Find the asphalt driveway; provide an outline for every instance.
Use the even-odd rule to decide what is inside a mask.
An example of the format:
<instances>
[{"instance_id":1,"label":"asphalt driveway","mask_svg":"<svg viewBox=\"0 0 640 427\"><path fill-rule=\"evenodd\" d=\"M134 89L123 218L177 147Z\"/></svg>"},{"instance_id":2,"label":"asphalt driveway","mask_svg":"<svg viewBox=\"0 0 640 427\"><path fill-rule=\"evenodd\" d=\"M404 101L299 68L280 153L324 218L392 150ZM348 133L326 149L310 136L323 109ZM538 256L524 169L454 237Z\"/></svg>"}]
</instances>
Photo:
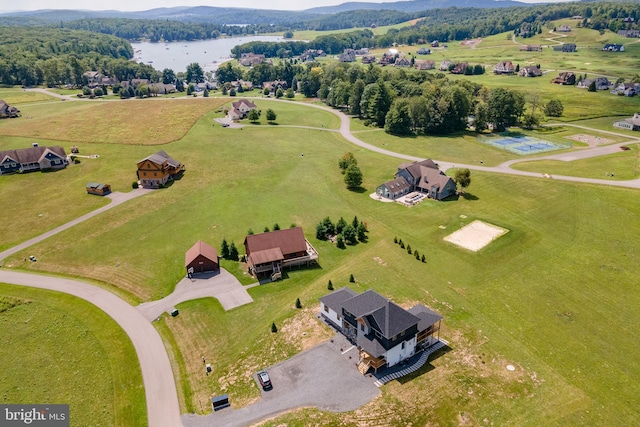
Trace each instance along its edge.
<instances>
[{"instance_id":1,"label":"asphalt driveway","mask_svg":"<svg viewBox=\"0 0 640 427\"><path fill-rule=\"evenodd\" d=\"M302 407L316 407L322 410L334 412L343 412L355 410L374 399L381 391L374 384L375 378L361 375L355 366L358 357L357 352L341 335L335 335L334 342L326 341L279 364L267 369L273 384L273 389L266 392L262 391L262 397L258 402L240 409L227 408L204 416L188 414L182 416L183 426L190 427L219 425L230 426L246 426L291 410Z\"/></svg>"}]
</instances>

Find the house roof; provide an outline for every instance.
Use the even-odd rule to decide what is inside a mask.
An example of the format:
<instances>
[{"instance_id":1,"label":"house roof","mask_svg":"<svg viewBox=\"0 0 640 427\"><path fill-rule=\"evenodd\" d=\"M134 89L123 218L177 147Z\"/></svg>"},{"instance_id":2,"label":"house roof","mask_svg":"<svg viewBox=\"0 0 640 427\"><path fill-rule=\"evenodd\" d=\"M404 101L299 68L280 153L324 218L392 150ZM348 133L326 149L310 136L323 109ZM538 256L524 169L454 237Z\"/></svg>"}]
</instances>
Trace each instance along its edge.
<instances>
[{"instance_id":1,"label":"house roof","mask_svg":"<svg viewBox=\"0 0 640 427\"><path fill-rule=\"evenodd\" d=\"M344 301L345 301L357 295L357 293L346 286L333 292L320 298L321 302L332 310L338 313L341 313Z\"/></svg>"},{"instance_id":2,"label":"house roof","mask_svg":"<svg viewBox=\"0 0 640 427\"><path fill-rule=\"evenodd\" d=\"M394 179L386 182L383 185L388 191L394 193L408 189L410 185L406 180L404 177L400 176L400 177Z\"/></svg>"},{"instance_id":3,"label":"house roof","mask_svg":"<svg viewBox=\"0 0 640 427\"><path fill-rule=\"evenodd\" d=\"M441 315L433 311L422 304L418 304L407 311L420 319L418 323L418 330L420 331L424 330L428 328L443 318Z\"/></svg>"},{"instance_id":4,"label":"house roof","mask_svg":"<svg viewBox=\"0 0 640 427\"><path fill-rule=\"evenodd\" d=\"M278 248L283 255L307 251L307 246L303 231L301 227L292 228L279 230L246 236L244 243L248 255L252 255L257 252Z\"/></svg>"},{"instance_id":5,"label":"house roof","mask_svg":"<svg viewBox=\"0 0 640 427\"><path fill-rule=\"evenodd\" d=\"M217 263L218 261L218 255L216 249L199 239L185 254L185 266L189 266L197 257L201 255L208 259Z\"/></svg>"},{"instance_id":6,"label":"house roof","mask_svg":"<svg viewBox=\"0 0 640 427\"><path fill-rule=\"evenodd\" d=\"M176 168L180 167L181 163L172 158L165 152L165 151L161 150L156 153L149 156L137 162L139 164L147 160L148 160L156 164L162 165L165 161L171 166Z\"/></svg>"},{"instance_id":7,"label":"house roof","mask_svg":"<svg viewBox=\"0 0 640 427\"><path fill-rule=\"evenodd\" d=\"M254 265L259 264L264 264L269 262L280 261L284 259L284 256L280 248L272 248L263 250L251 252L250 257Z\"/></svg>"},{"instance_id":8,"label":"house roof","mask_svg":"<svg viewBox=\"0 0 640 427\"><path fill-rule=\"evenodd\" d=\"M423 188L429 188L435 186L439 189L443 188L451 179L451 178L438 169L430 168L432 167L423 166L420 168L421 176L419 186Z\"/></svg>"},{"instance_id":9,"label":"house roof","mask_svg":"<svg viewBox=\"0 0 640 427\"><path fill-rule=\"evenodd\" d=\"M257 108L257 107L254 103L250 101L245 99L241 99L241 100L231 103L235 110L236 109L240 108L243 104L247 106L248 108L253 109Z\"/></svg>"},{"instance_id":10,"label":"house roof","mask_svg":"<svg viewBox=\"0 0 640 427\"><path fill-rule=\"evenodd\" d=\"M372 290L368 290L347 300L343 304L343 308L357 318L362 318L372 329L376 330L385 337L389 339L403 331L418 323L418 318L376 292Z\"/></svg>"},{"instance_id":11,"label":"house roof","mask_svg":"<svg viewBox=\"0 0 640 427\"><path fill-rule=\"evenodd\" d=\"M63 148L59 146L38 146L36 147L32 147L20 149L0 151L0 160L4 160L7 156L16 161L22 164L33 163L38 163L47 152L52 152L58 156L66 159L66 154Z\"/></svg>"},{"instance_id":12,"label":"house roof","mask_svg":"<svg viewBox=\"0 0 640 427\"><path fill-rule=\"evenodd\" d=\"M403 163L398 167L398 171L405 169L415 178L421 177L423 173L422 171L422 167L432 168L439 171L438 167L431 159L427 159L419 162L407 162Z\"/></svg>"},{"instance_id":13,"label":"house roof","mask_svg":"<svg viewBox=\"0 0 640 427\"><path fill-rule=\"evenodd\" d=\"M93 182L89 182L86 186L88 188L97 189L99 190L110 186L107 184Z\"/></svg>"}]
</instances>

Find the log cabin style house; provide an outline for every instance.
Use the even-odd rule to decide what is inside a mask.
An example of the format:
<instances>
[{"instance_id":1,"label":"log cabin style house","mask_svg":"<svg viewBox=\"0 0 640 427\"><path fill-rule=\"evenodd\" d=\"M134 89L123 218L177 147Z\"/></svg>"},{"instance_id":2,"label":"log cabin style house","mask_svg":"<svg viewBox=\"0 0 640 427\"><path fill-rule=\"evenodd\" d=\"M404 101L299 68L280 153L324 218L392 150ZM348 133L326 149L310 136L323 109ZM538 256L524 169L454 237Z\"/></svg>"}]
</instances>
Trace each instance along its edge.
<instances>
[{"instance_id":1,"label":"log cabin style house","mask_svg":"<svg viewBox=\"0 0 640 427\"><path fill-rule=\"evenodd\" d=\"M165 152L162 150L137 162L137 174L140 185L144 188L161 188L169 181L180 177L185 170L185 166L181 163L173 159Z\"/></svg>"}]
</instances>

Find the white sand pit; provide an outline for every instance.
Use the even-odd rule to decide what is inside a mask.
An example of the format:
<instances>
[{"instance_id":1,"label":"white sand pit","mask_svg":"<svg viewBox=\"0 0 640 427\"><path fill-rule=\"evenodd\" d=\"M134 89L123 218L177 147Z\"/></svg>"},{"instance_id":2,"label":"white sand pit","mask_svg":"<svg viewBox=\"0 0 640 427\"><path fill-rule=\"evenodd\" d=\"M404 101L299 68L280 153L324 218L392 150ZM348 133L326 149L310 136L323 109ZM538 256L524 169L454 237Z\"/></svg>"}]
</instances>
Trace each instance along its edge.
<instances>
[{"instance_id":1,"label":"white sand pit","mask_svg":"<svg viewBox=\"0 0 640 427\"><path fill-rule=\"evenodd\" d=\"M494 240L507 233L509 230L477 220L476 220L444 238L444 240L469 250L476 252L486 246Z\"/></svg>"}]
</instances>

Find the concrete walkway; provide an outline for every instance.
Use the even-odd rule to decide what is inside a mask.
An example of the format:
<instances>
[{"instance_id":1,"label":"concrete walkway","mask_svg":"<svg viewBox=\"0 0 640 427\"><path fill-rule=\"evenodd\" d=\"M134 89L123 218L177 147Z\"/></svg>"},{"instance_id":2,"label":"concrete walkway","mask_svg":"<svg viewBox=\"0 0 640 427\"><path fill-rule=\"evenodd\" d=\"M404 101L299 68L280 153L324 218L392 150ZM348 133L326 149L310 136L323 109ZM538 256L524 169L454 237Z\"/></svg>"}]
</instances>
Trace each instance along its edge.
<instances>
[{"instance_id":1,"label":"concrete walkway","mask_svg":"<svg viewBox=\"0 0 640 427\"><path fill-rule=\"evenodd\" d=\"M2 261L8 257L18 252L44 240L45 239L68 229L97 215L134 198L144 195L153 190L139 188L127 193L115 192L105 197L111 199L111 203L88 213L40 235L2 252L0 252L0 266L2 265Z\"/></svg>"},{"instance_id":2,"label":"concrete walkway","mask_svg":"<svg viewBox=\"0 0 640 427\"><path fill-rule=\"evenodd\" d=\"M148 426L159 427L173 427L181 425L180 412L176 387L170 362L163 342L159 334L138 310L107 290L76 280L10 271L0 268L0 282L33 287L67 293L85 300L95 305L116 321L129 337L135 349L140 364L145 391L148 421Z\"/></svg>"},{"instance_id":3,"label":"concrete walkway","mask_svg":"<svg viewBox=\"0 0 640 427\"><path fill-rule=\"evenodd\" d=\"M182 279L171 294L160 300L140 304L137 308L148 321L154 321L164 312L169 312L178 304L187 301L201 298L210 297L218 299L225 310L228 310L254 301L247 291L235 277L222 268L219 273L200 274L194 275L192 279L186 278Z\"/></svg>"}]
</instances>

